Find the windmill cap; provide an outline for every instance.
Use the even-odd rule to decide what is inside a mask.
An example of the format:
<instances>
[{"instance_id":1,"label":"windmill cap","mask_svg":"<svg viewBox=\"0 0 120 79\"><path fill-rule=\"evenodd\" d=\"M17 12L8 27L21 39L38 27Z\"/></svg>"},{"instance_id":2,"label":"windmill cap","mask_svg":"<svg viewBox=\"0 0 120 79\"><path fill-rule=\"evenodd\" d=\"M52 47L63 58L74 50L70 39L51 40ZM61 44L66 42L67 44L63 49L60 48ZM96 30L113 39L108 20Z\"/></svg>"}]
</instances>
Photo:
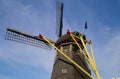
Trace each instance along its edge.
<instances>
[{"instance_id":1,"label":"windmill cap","mask_svg":"<svg viewBox=\"0 0 120 79\"><path fill-rule=\"evenodd\" d=\"M61 46L60 45L65 43L67 44L70 43L74 43L74 41L69 34L66 34L62 36L56 41L55 45L57 46ZM81 35L84 40L86 40L86 39L85 35L79 32L75 31L73 32L69 32L72 33L74 35L80 37ZM81 44L82 44L80 39L76 38L75 38L78 43Z\"/></svg>"}]
</instances>

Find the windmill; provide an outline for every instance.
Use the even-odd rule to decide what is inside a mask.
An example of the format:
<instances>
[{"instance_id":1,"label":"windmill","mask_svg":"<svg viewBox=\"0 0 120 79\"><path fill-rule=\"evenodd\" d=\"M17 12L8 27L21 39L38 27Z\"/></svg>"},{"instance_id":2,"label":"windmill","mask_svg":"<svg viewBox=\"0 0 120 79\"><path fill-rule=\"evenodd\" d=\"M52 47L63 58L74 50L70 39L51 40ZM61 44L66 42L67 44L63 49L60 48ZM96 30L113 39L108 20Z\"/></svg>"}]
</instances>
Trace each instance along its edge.
<instances>
[{"instance_id":1,"label":"windmill","mask_svg":"<svg viewBox=\"0 0 120 79\"><path fill-rule=\"evenodd\" d=\"M13 41L18 42L29 45L46 49L50 50L53 46L55 49L57 54L56 55L53 67L53 70L51 75L51 79L93 79L92 75L91 74L90 69L88 65L90 64L90 65L98 78L99 79L101 79L99 74L97 70L95 62L94 57L91 58L91 57L86 49L85 45L86 43L91 44L91 41L87 41L85 35L80 33L81 32L74 31L76 32L70 32L68 29L67 34L62 35L63 21L63 3L58 1L57 2L57 8L56 25L56 33L58 37L57 41L55 41L55 42L49 39L44 37L43 35L39 34L38 36L34 36L20 31L13 28L7 28L5 39ZM85 24L85 28L87 28L87 21ZM86 50L86 52L82 51L85 50ZM92 56L94 56L93 53Z\"/></svg>"}]
</instances>

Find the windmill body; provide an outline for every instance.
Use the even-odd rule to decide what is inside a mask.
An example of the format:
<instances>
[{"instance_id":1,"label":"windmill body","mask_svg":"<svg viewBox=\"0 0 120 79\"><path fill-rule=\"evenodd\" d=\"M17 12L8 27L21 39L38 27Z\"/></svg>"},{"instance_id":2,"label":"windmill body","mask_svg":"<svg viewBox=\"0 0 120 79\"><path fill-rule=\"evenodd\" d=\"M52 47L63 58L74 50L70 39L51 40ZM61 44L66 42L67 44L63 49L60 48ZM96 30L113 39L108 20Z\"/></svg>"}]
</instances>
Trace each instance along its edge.
<instances>
[{"instance_id":1,"label":"windmill body","mask_svg":"<svg viewBox=\"0 0 120 79\"><path fill-rule=\"evenodd\" d=\"M69 61L63 56L58 53L57 54L55 58L53 69L51 77L51 79L91 79L76 67ZM56 42L56 46L67 55L72 59L78 64L82 67L89 73L90 73L90 71L83 55L75 43L73 41L71 37L70 39L70 36L66 34L67 35L64 35L57 40ZM73 32L74 34L79 32ZM81 43L79 40L79 44ZM82 47L83 49L83 46Z\"/></svg>"}]
</instances>

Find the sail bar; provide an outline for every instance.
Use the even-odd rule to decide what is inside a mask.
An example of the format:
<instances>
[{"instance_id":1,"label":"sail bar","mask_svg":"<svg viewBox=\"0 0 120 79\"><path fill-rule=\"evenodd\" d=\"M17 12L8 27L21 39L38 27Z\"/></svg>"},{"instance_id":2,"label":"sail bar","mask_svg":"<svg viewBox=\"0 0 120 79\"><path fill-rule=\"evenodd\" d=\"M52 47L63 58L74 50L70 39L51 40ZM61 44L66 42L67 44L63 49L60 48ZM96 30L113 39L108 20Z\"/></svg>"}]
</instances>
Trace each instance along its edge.
<instances>
[{"instance_id":1,"label":"sail bar","mask_svg":"<svg viewBox=\"0 0 120 79\"><path fill-rule=\"evenodd\" d=\"M46 49L48 50L52 49L52 46L48 44L45 40L39 38L39 36L35 36L22 32L12 28L7 28L5 39L8 40L9 40L21 43L33 46Z\"/></svg>"}]
</instances>

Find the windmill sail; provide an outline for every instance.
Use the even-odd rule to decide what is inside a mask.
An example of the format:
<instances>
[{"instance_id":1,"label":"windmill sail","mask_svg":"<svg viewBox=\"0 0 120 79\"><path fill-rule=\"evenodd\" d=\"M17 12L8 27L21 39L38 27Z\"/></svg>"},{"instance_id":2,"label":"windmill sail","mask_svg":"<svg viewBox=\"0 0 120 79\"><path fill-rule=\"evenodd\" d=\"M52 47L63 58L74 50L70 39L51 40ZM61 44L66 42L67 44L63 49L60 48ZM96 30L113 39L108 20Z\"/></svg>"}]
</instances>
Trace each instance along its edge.
<instances>
[{"instance_id":1,"label":"windmill sail","mask_svg":"<svg viewBox=\"0 0 120 79\"><path fill-rule=\"evenodd\" d=\"M8 40L14 41L17 42L22 43L33 46L42 48L47 49L48 49L48 50L52 48L46 41L42 39L37 36L33 36L25 33L12 28L7 28L5 39Z\"/></svg>"},{"instance_id":2,"label":"windmill sail","mask_svg":"<svg viewBox=\"0 0 120 79\"><path fill-rule=\"evenodd\" d=\"M56 33L58 37L61 37L62 33L63 23L63 3L58 1L57 2L56 8L57 6L56 15Z\"/></svg>"}]
</instances>

